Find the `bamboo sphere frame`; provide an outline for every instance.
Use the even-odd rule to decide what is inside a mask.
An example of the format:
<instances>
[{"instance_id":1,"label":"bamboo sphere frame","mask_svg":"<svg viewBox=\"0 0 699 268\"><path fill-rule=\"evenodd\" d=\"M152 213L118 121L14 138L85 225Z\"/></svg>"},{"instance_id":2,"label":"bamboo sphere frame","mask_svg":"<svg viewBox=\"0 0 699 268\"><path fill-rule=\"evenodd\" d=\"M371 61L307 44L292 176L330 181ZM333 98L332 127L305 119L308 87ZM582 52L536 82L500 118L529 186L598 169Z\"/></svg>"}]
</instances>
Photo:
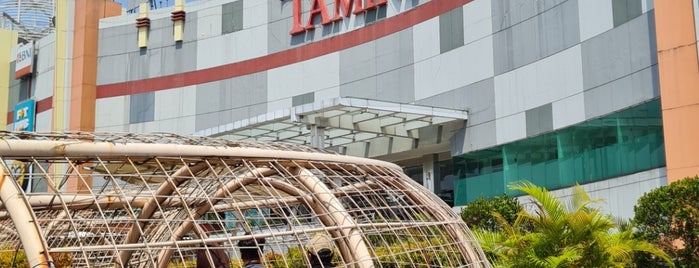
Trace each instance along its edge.
<instances>
[{"instance_id":1,"label":"bamboo sphere frame","mask_svg":"<svg viewBox=\"0 0 699 268\"><path fill-rule=\"evenodd\" d=\"M299 145L280 143L264 143L162 134L82 133L50 133L0 132L0 254L16 254L23 249L29 267L48 267L66 265L77 267L192 267L196 250L222 247L234 263L239 262L238 241L246 239L265 239L263 247L257 249L266 265L272 267L302 267L310 264L305 252L307 242L315 235L322 234L332 239L335 265L346 267L491 267L468 227L443 201L408 177L394 164L377 160L347 156Z\"/></svg>"}]
</instances>

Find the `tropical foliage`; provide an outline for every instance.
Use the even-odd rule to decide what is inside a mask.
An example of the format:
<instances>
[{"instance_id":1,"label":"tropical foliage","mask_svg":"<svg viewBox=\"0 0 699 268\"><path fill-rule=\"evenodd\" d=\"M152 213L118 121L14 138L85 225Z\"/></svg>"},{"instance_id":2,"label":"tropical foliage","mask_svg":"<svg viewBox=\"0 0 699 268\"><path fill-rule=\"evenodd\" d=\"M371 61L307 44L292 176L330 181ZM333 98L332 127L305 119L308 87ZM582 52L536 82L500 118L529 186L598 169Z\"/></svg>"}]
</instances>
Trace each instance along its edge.
<instances>
[{"instance_id":1,"label":"tropical foliage","mask_svg":"<svg viewBox=\"0 0 699 268\"><path fill-rule=\"evenodd\" d=\"M626 267L633 263L634 252L645 252L655 255L671 264L670 260L664 252L647 242L634 238L631 230L619 230L614 220L591 205L601 200L592 200L580 185L574 187L572 200L568 206L561 200L543 188L528 182L521 182L508 186L514 190L519 190L532 197L535 205L531 211L521 210L513 224L508 223L503 217L495 215L501 222L502 228L496 231L473 230L482 247L496 267Z\"/></svg>"},{"instance_id":2,"label":"tropical foliage","mask_svg":"<svg viewBox=\"0 0 699 268\"><path fill-rule=\"evenodd\" d=\"M493 212L497 212L508 224L513 224L517 217L517 213L523 209L516 199L505 194L488 199L482 197L468 204L461 211L460 215L464 222L472 229L484 229L492 231L499 229L502 227L499 220L498 220Z\"/></svg>"},{"instance_id":3,"label":"tropical foliage","mask_svg":"<svg viewBox=\"0 0 699 268\"><path fill-rule=\"evenodd\" d=\"M699 177L681 179L669 185L657 188L641 197L634 209L635 215L633 222L636 229L636 235L640 238L653 243L668 253L678 267L699 267ZM637 263L643 267L659 266L658 260L646 254L638 254Z\"/></svg>"}]
</instances>

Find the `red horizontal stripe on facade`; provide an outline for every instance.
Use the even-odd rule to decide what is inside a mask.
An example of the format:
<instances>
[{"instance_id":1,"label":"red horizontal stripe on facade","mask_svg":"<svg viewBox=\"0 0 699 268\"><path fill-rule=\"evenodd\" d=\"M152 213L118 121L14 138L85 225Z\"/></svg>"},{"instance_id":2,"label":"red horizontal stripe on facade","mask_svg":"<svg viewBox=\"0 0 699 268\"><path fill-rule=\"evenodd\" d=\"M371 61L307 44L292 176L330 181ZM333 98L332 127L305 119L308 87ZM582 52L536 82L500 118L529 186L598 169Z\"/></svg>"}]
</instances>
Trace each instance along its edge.
<instances>
[{"instance_id":1,"label":"red horizontal stripe on facade","mask_svg":"<svg viewBox=\"0 0 699 268\"><path fill-rule=\"evenodd\" d=\"M36 102L36 114L47 111L48 110L52 108L52 101L53 103L52 97L47 97L49 98L46 98ZM15 123L14 122L14 111L9 111L6 118L7 120L7 124Z\"/></svg>"},{"instance_id":2,"label":"red horizontal stripe on facade","mask_svg":"<svg viewBox=\"0 0 699 268\"><path fill-rule=\"evenodd\" d=\"M395 16L341 35L287 50L248 60L205 69L164 76L97 86L96 99L144 93L167 89L189 86L231 78L260 72L300 62L331 53L339 51L377 39L398 32L435 17L466 4L474 0L434 0Z\"/></svg>"}]
</instances>

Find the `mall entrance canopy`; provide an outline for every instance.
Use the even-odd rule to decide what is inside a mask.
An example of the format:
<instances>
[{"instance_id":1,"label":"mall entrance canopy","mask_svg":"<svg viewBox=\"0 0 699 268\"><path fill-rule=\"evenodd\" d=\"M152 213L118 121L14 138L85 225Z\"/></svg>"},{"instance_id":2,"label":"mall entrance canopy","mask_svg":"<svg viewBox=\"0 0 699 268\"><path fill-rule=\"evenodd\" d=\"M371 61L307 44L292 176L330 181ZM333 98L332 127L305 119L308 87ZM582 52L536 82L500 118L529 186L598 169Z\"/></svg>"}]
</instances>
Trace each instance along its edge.
<instances>
[{"instance_id":1,"label":"mall entrance canopy","mask_svg":"<svg viewBox=\"0 0 699 268\"><path fill-rule=\"evenodd\" d=\"M195 267L194 255L212 248L223 248L235 268L240 265L239 240L251 240L267 267L308 267L306 255L308 241L318 237L327 237L336 264L347 267L490 267L480 248L464 222L440 199L405 176L398 166L382 161L341 155L297 144L240 141L160 134L48 133L0 132L0 262L0 266L53 267ZM205 253L206 258L213 259L212 254Z\"/></svg>"},{"instance_id":2,"label":"mall entrance canopy","mask_svg":"<svg viewBox=\"0 0 699 268\"><path fill-rule=\"evenodd\" d=\"M386 146L390 146L390 152L401 152L417 148L421 137L421 130L431 127L444 125L454 129L463 127L468 116L466 111L419 105L355 98L341 97L296 106L264 114L197 132L197 136L214 136L234 140L279 141L309 145L318 148L330 148L346 155L348 146L363 148L366 143L380 139L386 140ZM364 156L368 154L352 154Z\"/></svg>"}]
</instances>

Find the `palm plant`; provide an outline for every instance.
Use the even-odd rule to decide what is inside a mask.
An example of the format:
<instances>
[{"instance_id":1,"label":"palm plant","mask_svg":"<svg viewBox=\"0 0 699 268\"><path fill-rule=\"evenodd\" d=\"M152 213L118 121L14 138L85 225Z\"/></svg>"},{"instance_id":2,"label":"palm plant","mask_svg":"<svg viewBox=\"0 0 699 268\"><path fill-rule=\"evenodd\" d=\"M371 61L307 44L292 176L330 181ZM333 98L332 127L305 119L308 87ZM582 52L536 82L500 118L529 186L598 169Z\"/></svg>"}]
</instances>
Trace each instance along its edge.
<instances>
[{"instance_id":1,"label":"palm plant","mask_svg":"<svg viewBox=\"0 0 699 268\"><path fill-rule=\"evenodd\" d=\"M524 181L509 185L510 189L522 191L532 197L535 205L532 211L520 211L514 223L510 224L500 216L496 215L503 228L494 231L476 230L474 232L485 252L496 267L626 267L632 263L634 252L646 252L659 257L672 266L672 262L664 252L651 244L634 238L630 229L620 229L612 218L591 205L602 200L591 199L581 186L577 185L573 188L573 195L569 206L542 187Z\"/></svg>"}]
</instances>

